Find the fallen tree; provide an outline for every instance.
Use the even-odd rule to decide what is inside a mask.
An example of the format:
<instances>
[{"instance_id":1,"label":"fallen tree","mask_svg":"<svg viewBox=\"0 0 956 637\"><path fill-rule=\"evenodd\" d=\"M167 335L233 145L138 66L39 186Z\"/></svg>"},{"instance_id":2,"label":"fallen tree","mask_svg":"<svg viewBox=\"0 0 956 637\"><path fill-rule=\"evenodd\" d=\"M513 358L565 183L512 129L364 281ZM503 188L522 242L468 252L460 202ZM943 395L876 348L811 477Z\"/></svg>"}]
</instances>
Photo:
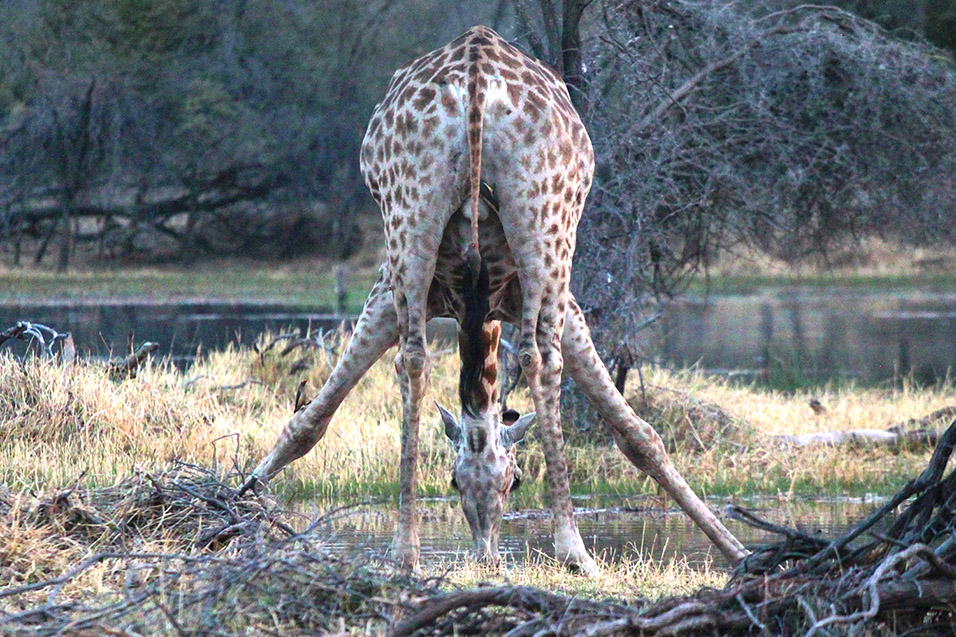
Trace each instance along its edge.
<instances>
[{"instance_id":1,"label":"fallen tree","mask_svg":"<svg viewBox=\"0 0 956 637\"><path fill-rule=\"evenodd\" d=\"M934 411L926 416L897 423L886 429L876 429L868 428L848 430L837 430L795 435L778 435L773 437L779 442L797 447L805 447L817 445L872 444L907 445L936 445L945 430L935 428L947 419L956 417L956 406L949 406Z\"/></svg>"}]
</instances>

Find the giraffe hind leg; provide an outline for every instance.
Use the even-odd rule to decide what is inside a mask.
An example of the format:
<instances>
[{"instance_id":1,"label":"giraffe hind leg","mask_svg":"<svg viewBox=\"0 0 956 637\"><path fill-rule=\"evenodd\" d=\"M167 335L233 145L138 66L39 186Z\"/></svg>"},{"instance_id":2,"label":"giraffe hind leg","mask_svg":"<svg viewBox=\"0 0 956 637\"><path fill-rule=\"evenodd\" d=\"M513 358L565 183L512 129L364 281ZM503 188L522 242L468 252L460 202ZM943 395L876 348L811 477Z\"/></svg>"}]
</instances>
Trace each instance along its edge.
<instances>
[{"instance_id":1,"label":"giraffe hind leg","mask_svg":"<svg viewBox=\"0 0 956 637\"><path fill-rule=\"evenodd\" d=\"M560 419L560 385L564 364L560 343L564 320L557 312L559 305L557 299L545 297L537 324L536 343L541 359L541 364L537 374L528 377L537 413L546 462L548 488L553 516L554 530L555 556L557 560L586 575L595 575L598 569L593 559L588 553L573 516L573 505L570 494L567 460L564 450L564 441Z\"/></svg>"},{"instance_id":2,"label":"giraffe hind leg","mask_svg":"<svg viewBox=\"0 0 956 637\"><path fill-rule=\"evenodd\" d=\"M349 392L373 364L391 347L396 343L398 336L398 324L391 292L386 283L384 271L371 291L347 345L326 382L316 397L304 408L297 412L285 427L271 452L261 461L240 490L240 494L260 483L268 481L272 476L292 461L306 454L323 436L334 413Z\"/></svg>"},{"instance_id":3,"label":"giraffe hind leg","mask_svg":"<svg viewBox=\"0 0 956 637\"><path fill-rule=\"evenodd\" d=\"M595 407L611 430L616 443L628 459L637 467L651 476L671 495L731 563L736 563L747 554L741 543L725 528L711 511L690 488L672 464L657 433L649 424L638 417L615 387L608 372L596 352L581 310L573 299L569 299L565 328L562 340L562 347L569 374Z\"/></svg>"}]
</instances>

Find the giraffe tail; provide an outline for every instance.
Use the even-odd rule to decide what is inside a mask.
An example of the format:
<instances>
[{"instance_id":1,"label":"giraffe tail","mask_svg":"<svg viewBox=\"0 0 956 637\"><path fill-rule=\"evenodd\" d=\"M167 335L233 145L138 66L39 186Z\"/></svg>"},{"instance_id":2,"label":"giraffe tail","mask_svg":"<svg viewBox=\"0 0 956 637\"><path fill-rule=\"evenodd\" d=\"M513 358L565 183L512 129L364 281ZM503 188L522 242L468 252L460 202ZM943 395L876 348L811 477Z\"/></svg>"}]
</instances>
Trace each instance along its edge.
<instances>
[{"instance_id":1,"label":"giraffe tail","mask_svg":"<svg viewBox=\"0 0 956 637\"><path fill-rule=\"evenodd\" d=\"M467 117L470 170L469 184L471 203L471 242L465 254L466 264L471 273L471 281L474 286L478 284L482 262L478 243L479 203L481 184L482 150L483 119L488 83L488 78L481 74L480 67L484 53L479 44L473 44L469 54L467 89L469 100Z\"/></svg>"}]
</instances>

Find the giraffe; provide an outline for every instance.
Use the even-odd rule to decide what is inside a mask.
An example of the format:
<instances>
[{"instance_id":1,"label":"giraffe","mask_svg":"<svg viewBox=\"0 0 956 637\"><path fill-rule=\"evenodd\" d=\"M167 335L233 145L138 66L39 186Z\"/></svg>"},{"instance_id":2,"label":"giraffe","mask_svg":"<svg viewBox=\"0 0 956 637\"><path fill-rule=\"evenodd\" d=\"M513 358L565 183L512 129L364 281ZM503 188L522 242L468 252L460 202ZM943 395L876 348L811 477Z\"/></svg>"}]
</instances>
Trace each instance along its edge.
<instances>
[{"instance_id":1,"label":"giraffe","mask_svg":"<svg viewBox=\"0 0 956 637\"><path fill-rule=\"evenodd\" d=\"M743 547L694 493L673 466L656 431L634 413L613 384L594 347L581 310L568 289L578 221L591 185L594 163L590 139L570 101L565 84L552 70L518 50L489 28L476 25L442 48L429 52L396 71L372 115L361 149L360 164L366 183L383 214L387 257L346 348L319 395L286 425L275 446L250 475L242 491L267 480L288 463L308 452L323 436L338 405L369 367L397 342L395 365L403 400L398 524L392 546L394 557L413 569L420 563L416 505L418 442L421 404L430 377L424 327L430 317L445 316L465 321L465 295L486 275L487 314L482 320L514 323L519 333L518 357L532 397L545 460L556 559L587 574L596 569L574 521L559 413L560 381L565 369L595 406L620 449L633 464L654 478L678 503L732 563L747 555ZM508 429L488 413L476 418L463 409L460 423L442 409L446 430L483 426L486 441ZM455 478L461 487L466 465L473 473L487 469L482 463L456 463ZM484 554L493 560L490 544Z\"/></svg>"},{"instance_id":2,"label":"giraffe","mask_svg":"<svg viewBox=\"0 0 956 637\"><path fill-rule=\"evenodd\" d=\"M461 363L459 386L461 417L457 420L449 411L437 404L445 432L457 452L451 484L459 492L462 509L471 529L476 559L492 563L499 563L498 543L500 523L508 494L520 485L520 471L516 464L515 445L523 439L536 414L532 413L521 416L511 410L499 414L497 367L501 331L500 320L485 321L489 311L489 275L485 262L480 260L478 280L472 285L470 267L466 266L463 272L462 298L464 315L459 333L459 348Z\"/></svg>"}]
</instances>

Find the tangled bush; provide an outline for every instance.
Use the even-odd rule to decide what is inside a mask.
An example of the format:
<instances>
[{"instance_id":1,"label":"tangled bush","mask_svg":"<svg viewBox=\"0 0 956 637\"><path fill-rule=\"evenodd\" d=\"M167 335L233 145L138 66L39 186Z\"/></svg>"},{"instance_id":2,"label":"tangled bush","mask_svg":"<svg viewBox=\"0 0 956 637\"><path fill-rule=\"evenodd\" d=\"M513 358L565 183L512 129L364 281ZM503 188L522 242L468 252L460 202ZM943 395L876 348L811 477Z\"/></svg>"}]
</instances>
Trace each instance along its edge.
<instances>
[{"instance_id":1,"label":"tangled bush","mask_svg":"<svg viewBox=\"0 0 956 637\"><path fill-rule=\"evenodd\" d=\"M956 200L956 183L951 176L956 165L956 73L948 55L926 44L896 40L874 24L837 9L803 5L787 10L746 9L746 3L665 1L643 2L627 1L605 7L600 31L589 49L590 122L599 172L578 235L574 294L589 308L601 342L629 351L646 302L673 292L721 252L743 244L791 261L836 248L867 234L908 242L946 242L956 231L948 220Z\"/></svg>"}]
</instances>

